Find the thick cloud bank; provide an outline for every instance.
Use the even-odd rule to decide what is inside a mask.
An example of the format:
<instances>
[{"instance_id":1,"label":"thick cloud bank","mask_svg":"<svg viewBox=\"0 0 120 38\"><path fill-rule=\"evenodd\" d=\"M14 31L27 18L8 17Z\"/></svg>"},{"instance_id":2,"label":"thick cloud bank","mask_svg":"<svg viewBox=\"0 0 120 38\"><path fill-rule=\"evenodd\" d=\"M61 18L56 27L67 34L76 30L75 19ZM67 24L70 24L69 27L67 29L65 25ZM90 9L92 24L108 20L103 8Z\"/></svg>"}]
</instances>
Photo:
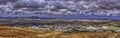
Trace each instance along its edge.
<instances>
[{"instance_id":1,"label":"thick cloud bank","mask_svg":"<svg viewBox=\"0 0 120 38\"><path fill-rule=\"evenodd\" d=\"M37 14L37 16L41 15L45 15L43 14L48 15L73 15L77 16L75 15L82 16L98 16L102 17L101 16L105 17L105 16L109 17L107 16L114 17L119 17L120 15L120 0L0 0L0 13L1 15L4 14L12 14L16 16L17 15L25 16L23 15L27 16L26 15L30 16L28 15L32 14L33 16ZM11 16L13 15L9 15Z\"/></svg>"}]
</instances>

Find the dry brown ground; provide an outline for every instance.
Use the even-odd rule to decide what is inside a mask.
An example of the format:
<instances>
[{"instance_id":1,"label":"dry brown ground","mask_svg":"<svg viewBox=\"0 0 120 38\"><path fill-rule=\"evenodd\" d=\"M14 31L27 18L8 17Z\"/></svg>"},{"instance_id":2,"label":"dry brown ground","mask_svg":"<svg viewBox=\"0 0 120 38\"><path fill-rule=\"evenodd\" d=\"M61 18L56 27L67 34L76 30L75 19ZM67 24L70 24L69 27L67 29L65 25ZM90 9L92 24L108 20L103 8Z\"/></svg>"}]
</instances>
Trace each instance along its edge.
<instances>
[{"instance_id":1,"label":"dry brown ground","mask_svg":"<svg viewBox=\"0 0 120 38\"><path fill-rule=\"evenodd\" d=\"M20 28L16 28L5 26L0 26L0 38L120 38L119 35L119 33L109 32L98 32L100 33L96 32L74 32L68 33L62 32L48 31L37 31L33 29L26 29Z\"/></svg>"}]
</instances>

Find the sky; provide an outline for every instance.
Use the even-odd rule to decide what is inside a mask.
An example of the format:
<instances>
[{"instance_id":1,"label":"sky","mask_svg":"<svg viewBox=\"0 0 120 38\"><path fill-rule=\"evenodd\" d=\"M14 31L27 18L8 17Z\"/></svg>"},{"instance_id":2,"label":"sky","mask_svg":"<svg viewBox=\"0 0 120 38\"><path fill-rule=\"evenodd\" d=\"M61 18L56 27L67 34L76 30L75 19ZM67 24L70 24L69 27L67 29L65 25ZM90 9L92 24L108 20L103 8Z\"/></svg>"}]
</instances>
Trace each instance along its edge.
<instances>
[{"instance_id":1,"label":"sky","mask_svg":"<svg viewBox=\"0 0 120 38\"><path fill-rule=\"evenodd\" d=\"M116 20L120 19L119 16L120 18L120 5L119 0L110 1L108 0L102 1L104 0L99 1L101 0L97 1L96 0L94 1L84 1L86 0L82 1L76 1L78 2L70 1L60 1L58 0L57 2L53 1L47 1L47 2L43 0L20 0L12 2L14 1L12 0L0 0L1 4L0 5L1 10L0 8L0 17L24 17L37 16L43 18L67 18L72 19L72 18L76 19L80 18L78 19L111 19Z\"/></svg>"}]
</instances>

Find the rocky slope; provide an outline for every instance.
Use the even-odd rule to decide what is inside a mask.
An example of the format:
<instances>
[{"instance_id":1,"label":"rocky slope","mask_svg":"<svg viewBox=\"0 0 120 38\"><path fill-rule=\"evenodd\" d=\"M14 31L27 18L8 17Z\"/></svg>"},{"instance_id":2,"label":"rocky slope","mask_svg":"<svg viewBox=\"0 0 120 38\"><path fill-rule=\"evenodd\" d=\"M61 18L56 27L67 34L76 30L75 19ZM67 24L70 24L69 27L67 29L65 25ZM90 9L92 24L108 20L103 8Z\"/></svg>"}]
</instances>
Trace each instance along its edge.
<instances>
[{"instance_id":1,"label":"rocky slope","mask_svg":"<svg viewBox=\"0 0 120 38\"><path fill-rule=\"evenodd\" d=\"M41 30L37 31L39 30L30 29L20 28L15 28L6 26L2 26L1 24L0 29L0 38L120 38L119 35L119 33L109 32L93 32L95 33L91 32L73 32L67 33L63 32L49 31Z\"/></svg>"},{"instance_id":2,"label":"rocky slope","mask_svg":"<svg viewBox=\"0 0 120 38\"><path fill-rule=\"evenodd\" d=\"M73 20L75 19L71 20L57 19L10 19L12 20L8 19L6 19L2 20L1 18L0 23L1 25L5 25L14 27L29 28L40 30L50 30L54 31L69 32L75 32L73 31L82 32L104 32L109 31L116 32L120 32L120 28L119 24L120 26L120 21L116 21L104 20Z\"/></svg>"}]
</instances>

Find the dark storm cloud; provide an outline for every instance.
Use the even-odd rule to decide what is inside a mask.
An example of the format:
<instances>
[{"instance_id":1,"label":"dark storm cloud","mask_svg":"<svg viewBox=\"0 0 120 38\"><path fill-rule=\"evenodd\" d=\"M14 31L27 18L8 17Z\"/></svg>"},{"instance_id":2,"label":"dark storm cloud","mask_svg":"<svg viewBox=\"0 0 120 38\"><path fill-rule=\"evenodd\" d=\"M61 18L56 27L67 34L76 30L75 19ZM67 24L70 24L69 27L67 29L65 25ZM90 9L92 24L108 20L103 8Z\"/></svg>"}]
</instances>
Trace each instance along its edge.
<instances>
[{"instance_id":1,"label":"dark storm cloud","mask_svg":"<svg viewBox=\"0 0 120 38\"><path fill-rule=\"evenodd\" d=\"M0 0L0 4L5 4L9 2L15 2L19 0Z\"/></svg>"},{"instance_id":2,"label":"dark storm cloud","mask_svg":"<svg viewBox=\"0 0 120 38\"><path fill-rule=\"evenodd\" d=\"M18 1L14 4L15 9L16 8L20 8L24 7L33 8L44 7L44 3L40 3L43 1L37 0L39 1L33 0L27 0L29 1L24 0L20 0Z\"/></svg>"},{"instance_id":3,"label":"dark storm cloud","mask_svg":"<svg viewBox=\"0 0 120 38\"><path fill-rule=\"evenodd\" d=\"M120 0L102 0L104 1L99 1L98 4L101 9L120 9Z\"/></svg>"}]
</instances>

